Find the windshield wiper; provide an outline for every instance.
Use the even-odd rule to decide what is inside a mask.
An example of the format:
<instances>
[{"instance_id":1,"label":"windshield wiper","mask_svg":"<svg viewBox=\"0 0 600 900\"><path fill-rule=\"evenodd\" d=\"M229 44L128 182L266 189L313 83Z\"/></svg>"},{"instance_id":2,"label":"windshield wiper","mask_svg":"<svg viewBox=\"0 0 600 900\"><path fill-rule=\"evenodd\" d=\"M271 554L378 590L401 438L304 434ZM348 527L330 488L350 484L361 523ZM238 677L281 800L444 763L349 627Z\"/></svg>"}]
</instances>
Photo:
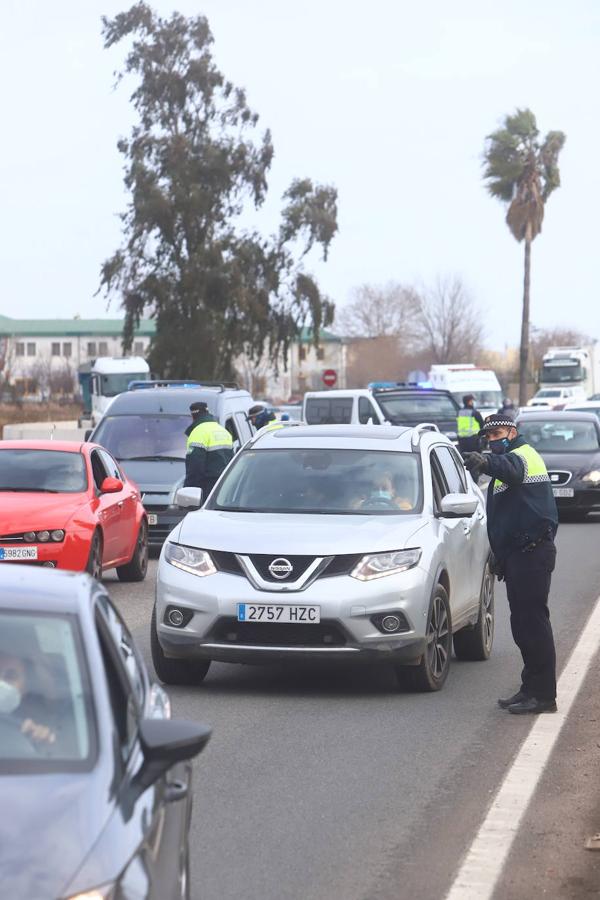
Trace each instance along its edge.
<instances>
[{"instance_id":1,"label":"windshield wiper","mask_svg":"<svg viewBox=\"0 0 600 900\"><path fill-rule=\"evenodd\" d=\"M160 455L148 455L129 457L117 457L117 460L121 462L128 461L154 461L158 460L181 461L185 461L184 457L164 455Z\"/></svg>"},{"instance_id":2,"label":"windshield wiper","mask_svg":"<svg viewBox=\"0 0 600 900\"><path fill-rule=\"evenodd\" d=\"M35 493L39 492L54 493L60 493L59 489L52 489L40 487L26 487L4 486L0 486L0 491L7 492L31 492Z\"/></svg>"}]
</instances>

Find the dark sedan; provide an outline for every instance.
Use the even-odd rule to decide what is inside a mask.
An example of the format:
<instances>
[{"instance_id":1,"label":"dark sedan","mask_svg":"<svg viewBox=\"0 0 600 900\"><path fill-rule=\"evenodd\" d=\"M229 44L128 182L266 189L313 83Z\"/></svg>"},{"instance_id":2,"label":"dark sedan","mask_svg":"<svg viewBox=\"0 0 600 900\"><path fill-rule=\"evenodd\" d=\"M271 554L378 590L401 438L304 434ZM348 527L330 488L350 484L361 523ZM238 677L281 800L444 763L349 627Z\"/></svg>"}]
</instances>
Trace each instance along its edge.
<instances>
[{"instance_id":1,"label":"dark sedan","mask_svg":"<svg viewBox=\"0 0 600 900\"><path fill-rule=\"evenodd\" d=\"M101 584L85 575L6 564L0 568L0 810L0 878L2 896L40 900L83 898L107 900L121 896L170 900L189 897L188 831L191 806L191 758L202 750L211 732L204 726L170 719L169 698L162 688L151 682L130 635Z\"/></svg>"},{"instance_id":2,"label":"dark sedan","mask_svg":"<svg viewBox=\"0 0 600 900\"><path fill-rule=\"evenodd\" d=\"M600 421L595 414L571 411L553 412L522 413L517 420L519 430L529 444L539 452L546 463L559 511L566 517L584 518L591 512L600 511Z\"/></svg>"}]
</instances>

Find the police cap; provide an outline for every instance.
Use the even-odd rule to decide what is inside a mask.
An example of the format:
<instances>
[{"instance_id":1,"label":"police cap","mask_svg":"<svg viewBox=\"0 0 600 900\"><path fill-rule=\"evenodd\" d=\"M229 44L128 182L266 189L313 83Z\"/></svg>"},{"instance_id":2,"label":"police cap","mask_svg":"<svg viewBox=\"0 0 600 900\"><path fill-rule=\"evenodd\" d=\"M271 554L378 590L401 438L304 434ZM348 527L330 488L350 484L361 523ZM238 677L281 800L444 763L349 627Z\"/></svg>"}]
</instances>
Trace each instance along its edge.
<instances>
[{"instance_id":1,"label":"police cap","mask_svg":"<svg viewBox=\"0 0 600 900\"><path fill-rule=\"evenodd\" d=\"M202 401L196 401L191 404L189 408L192 415L206 415L208 412L208 406L206 402Z\"/></svg>"},{"instance_id":2,"label":"police cap","mask_svg":"<svg viewBox=\"0 0 600 900\"><path fill-rule=\"evenodd\" d=\"M489 415L485 418L483 426L479 433L479 436L485 436L490 431L499 427L512 427L516 428L515 422L512 416L506 412Z\"/></svg>"}]
</instances>

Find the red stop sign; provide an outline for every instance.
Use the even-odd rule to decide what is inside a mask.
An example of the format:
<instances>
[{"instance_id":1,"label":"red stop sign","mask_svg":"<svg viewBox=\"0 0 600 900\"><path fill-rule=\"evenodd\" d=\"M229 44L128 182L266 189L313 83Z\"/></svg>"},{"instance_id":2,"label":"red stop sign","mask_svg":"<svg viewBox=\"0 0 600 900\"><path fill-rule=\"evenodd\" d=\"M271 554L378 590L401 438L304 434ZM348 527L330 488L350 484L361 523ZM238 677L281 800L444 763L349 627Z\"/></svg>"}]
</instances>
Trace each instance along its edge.
<instances>
[{"instance_id":1,"label":"red stop sign","mask_svg":"<svg viewBox=\"0 0 600 900\"><path fill-rule=\"evenodd\" d=\"M336 384L337 380L337 372L332 369L328 369L323 371L322 379L324 384L328 387L332 387Z\"/></svg>"}]
</instances>

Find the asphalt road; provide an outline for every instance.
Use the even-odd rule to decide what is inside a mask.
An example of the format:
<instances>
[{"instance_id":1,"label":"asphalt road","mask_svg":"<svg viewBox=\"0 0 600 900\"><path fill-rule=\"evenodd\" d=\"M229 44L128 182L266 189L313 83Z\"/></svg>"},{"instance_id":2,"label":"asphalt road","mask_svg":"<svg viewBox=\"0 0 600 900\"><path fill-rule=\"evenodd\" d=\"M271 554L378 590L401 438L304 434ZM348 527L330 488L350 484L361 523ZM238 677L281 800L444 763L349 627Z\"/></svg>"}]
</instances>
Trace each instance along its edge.
<instances>
[{"instance_id":1,"label":"asphalt road","mask_svg":"<svg viewBox=\"0 0 600 900\"><path fill-rule=\"evenodd\" d=\"M443 692L419 696L397 692L392 671L361 666L318 669L213 665L203 686L170 689L175 715L210 723L215 733L196 765L193 828L191 837L193 897L205 900L300 900L394 900L417 897L434 900L443 897L500 781L530 726L530 719L510 716L496 707L496 698L517 689L520 659L510 636L504 589L498 584L496 640L492 657L487 663L454 663ZM561 669L600 591L599 521L560 526L558 559L551 596L551 611ZM143 585L120 585L110 572L105 582L149 662L149 626L154 590L155 560Z\"/></svg>"}]
</instances>

